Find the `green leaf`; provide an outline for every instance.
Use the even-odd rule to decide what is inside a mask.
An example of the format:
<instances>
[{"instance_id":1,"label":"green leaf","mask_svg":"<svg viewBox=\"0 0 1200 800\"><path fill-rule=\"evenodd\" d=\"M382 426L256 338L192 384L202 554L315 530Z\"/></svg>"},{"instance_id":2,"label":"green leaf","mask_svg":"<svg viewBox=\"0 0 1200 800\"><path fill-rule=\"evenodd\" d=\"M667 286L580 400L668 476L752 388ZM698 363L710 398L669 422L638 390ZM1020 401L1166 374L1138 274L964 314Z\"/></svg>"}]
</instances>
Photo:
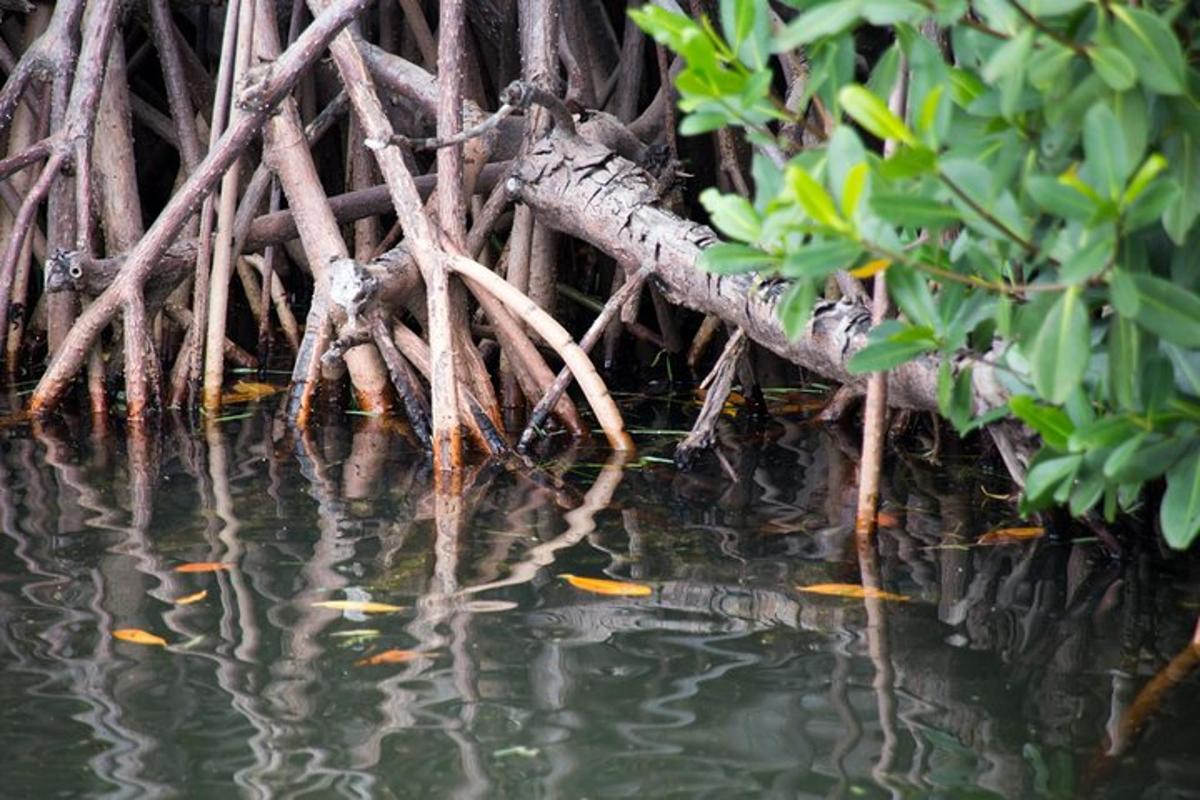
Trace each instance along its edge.
<instances>
[{"instance_id":1,"label":"green leaf","mask_svg":"<svg viewBox=\"0 0 1200 800\"><path fill-rule=\"evenodd\" d=\"M1184 131L1168 139L1166 145L1166 155L1171 166L1172 174L1177 178L1181 191L1164 215L1164 227L1174 243L1181 246L1185 244L1188 234L1200 213L1200 141L1195 133Z\"/></svg>"},{"instance_id":2,"label":"green leaf","mask_svg":"<svg viewBox=\"0 0 1200 800\"><path fill-rule=\"evenodd\" d=\"M851 167L847 173L845 181L842 185L841 207L842 213L847 219L853 218L866 185L869 172L867 162L860 162Z\"/></svg>"},{"instance_id":3,"label":"green leaf","mask_svg":"<svg viewBox=\"0 0 1200 800\"><path fill-rule=\"evenodd\" d=\"M1117 18L1114 34L1118 43L1131 60L1138 65L1138 74L1146 89L1168 95L1184 94L1187 87L1185 58L1179 41L1167 23L1157 16L1145 10L1114 3L1109 9Z\"/></svg>"},{"instance_id":4,"label":"green leaf","mask_svg":"<svg viewBox=\"0 0 1200 800\"><path fill-rule=\"evenodd\" d=\"M756 3L752 0L720 0L720 11L722 27L726 36L735 49L749 36L753 29L756 15Z\"/></svg>"},{"instance_id":5,"label":"green leaf","mask_svg":"<svg viewBox=\"0 0 1200 800\"><path fill-rule=\"evenodd\" d=\"M790 340L797 340L803 333L817 295L819 285L817 281L804 279L795 282L781 298L778 308L778 314L785 333Z\"/></svg>"},{"instance_id":6,"label":"green leaf","mask_svg":"<svg viewBox=\"0 0 1200 800\"><path fill-rule=\"evenodd\" d=\"M1200 399L1200 351L1180 348L1168 342L1161 342L1160 348L1172 362L1175 385L1177 389Z\"/></svg>"},{"instance_id":7,"label":"green leaf","mask_svg":"<svg viewBox=\"0 0 1200 800\"><path fill-rule=\"evenodd\" d=\"M862 247L855 242L847 240L818 240L801 245L784 258L781 275L788 278L822 279L837 270L847 268L862 254Z\"/></svg>"},{"instance_id":8,"label":"green leaf","mask_svg":"<svg viewBox=\"0 0 1200 800\"><path fill-rule=\"evenodd\" d=\"M1140 371L1141 361L1141 333L1133 320L1119 314L1111 320L1108 335L1108 371L1109 399L1117 408L1128 409L1136 408L1138 403L1138 388L1137 377Z\"/></svg>"},{"instance_id":9,"label":"green leaf","mask_svg":"<svg viewBox=\"0 0 1200 800\"><path fill-rule=\"evenodd\" d=\"M939 327L940 319L936 303L923 276L914 269L902 264L893 264L889 271L887 285L890 295L909 320L919 326L935 330Z\"/></svg>"},{"instance_id":10,"label":"green leaf","mask_svg":"<svg viewBox=\"0 0 1200 800\"><path fill-rule=\"evenodd\" d=\"M1105 44L1095 44L1087 48L1087 54L1096 71L1109 87L1116 91L1124 91L1134 86L1137 80L1137 71L1132 61L1119 49L1114 46Z\"/></svg>"},{"instance_id":11,"label":"green leaf","mask_svg":"<svg viewBox=\"0 0 1200 800\"><path fill-rule=\"evenodd\" d=\"M814 179L803 167L796 163L788 164L785 174L787 183L804 211L817 223L837 231L844 232L849 230L848 224L839 215L832 198L825 188Z\"/></svg>"},{"instance_id":12,"label":"green leaf","mask_svg":"<svg viewBox=\"0 0 1200 800\"><path fill-rule=\"evenodd\" d=\"M927 197L916 196L912 194L875 192L870 201L870 208L880 217L893 224L905 227L940 229L961 222L961 216L955 207L945 201L940 201Z\"/></svg>"},{"instance_id":13,"label":"green leaf","mask_svg":"<svg viewBox=\"0 0 1200 800\"><path fill-rule=\"evenodd\" d=\"M714 111L699 111L685 116L679 126L679 133L684 136L693 136L711 132L734 123L737 119L726 112Z\"/></svg>"},{"instance_id":14,"label":"green leaf","mask_svg":"<svg viewBox=\"0 0 1200 800\"><path fill-rule=\"evenodd\" d=\"M1040 404L1028 395L1017 395L1010 398L1008 405L1014 414L1040 435L1047 446L1059 451L1068 451L1068 441L1075 428L1067 414L1056 407Z\"/></svg>"},{"instance_id":15,"label":"green leaf","mask_svg":"<svg viewBox=\"0 0 1200 800\"><path fill-rule=\"evenodd\" d=\"M1160 521L1165 540L1173 548L1179 550L1188 548L1200 532L1200 450L1194 450L1167 473L1167 489L1163 497L1160 509Z\"/></svg>"},{"instance_id":16,"label":"green leaf","mask_svg":"<svg viewBox=\"0 0 1200 800\"><path fill-rule=\"evenodd\" d=\"M1026 27L995 50L980 74L986 83L995 84L1008 76L1015 74L1023 74L1028 62L1036 31L1033 27Z\"/></svg>"},{"instance_id":17,"label":"green leaf","mask_svg":"<svg viewBox=\"0 0 1200 800\"><path fill-rule=\"evenodd\" d=\"M809 44L819 39L839 33L857 23L859 19L861 3L853 0L846 2L837 0L812 7L791 21L775 38L773 52L782 52L792 50L800 46Z\"/></svg>"},{"instance_id":18,"label":"green leaf","mask_svg":"<svg viewBox=\"0 0 1200 800\"><path fill-rule=\"evenodd\" d=\"M951 361L945 358L939 367L938 390L938 398L939 410L961 434L971 424L973 395L972 372L971 367L965 367L955 376Z\"/></svg>"},{"instance_id":19,"label":"green leaf","mask_svg":"<svg viewBox=\"0 0 1200 800\"><path fill-rule=\"evenodd\" d=\"M1167 161L1161 154L1153 154L1146 159L1130 181L1121 198L1121 206L1127 206L1137 199L1155 177L1163 171L1168 165Z\"/></svg>"},{"instance_id":20,"label":"green leaf","mask_svg":"<svg viewBox=\"0 0 1200 800\"><path fill-rule=\"evenodd\" d=\"M1120 197L1130 170L1124 137L1115 115L1105 102L1094 104L1085 116L1083 126L1083 141L1087 162L1100 186L1101 191L1114 200Z\"/></svg>"},{"instance_id":21,"label":"green leaf","mask_svg":"<svg viewBox=\"0 0 1200 800\"><path fill-rule=\"evenodd\" d=\"M891 369L937 347L937 343L932 328L907 325L895 320L890 320L881 324L871 331L867 345L852 356L847 365L848 370L852 375Z\"/></svg>"},{"instance_id":22,"label":"green leaf","mask_svg":"<svg viewBox=\"0 0 1200 800\"><path fill-rule=\"evenodd\" d=\"M1106 478L1112 480L1125 473L1131 463L1138 454L1139 450L1145 445L1150 436L1148 432L1142 431L1130 437L1115 447L1105 461L1103 467L1103 473Z\"/></svg>"},{"instance_id":23,"label":"green leaf","mask_svg":"<svg viewBox=\"0 0 1200 800\"><path fill-rule=\"evenodd\" d=\"M1071 480L1083 461L1082 454L1075 454L1043 458L1040 453L1026 475L1025 496L1026 502L1031 505L1039 504L1050 498L1060 485Z\"/></svg>"},{"instance_id":24,"label":"green leaf","mask_svg":"<svg viewBox=\"0 0 1200 800\"><path fill-rule=\"evenodd\" d=\"M702 192L699 199L710 215L714 225L729 238L745 242L754 242L760 237L762 221L758 213L747 199L735 194L723 194L712 187Z\"/></svg>"},{"instance_id":25,"label":"green leaf","mask_svg":"<svg viewBox=\"0 0 1200 800\"><path fill-rule=\"evenodd\" d=\"M1082 246L1077 246L1073 253L1063 262L1059 272L1060 281L1071 284L1080 284L1096 276L1105 268L1114 252L1115 242L1111 235L1095 235Z\"/></svg>"},{"instance_id":26,"label":"green leaf","mask_svg":"<svg viewBox=\"0 0 1200 800\"><path fill-rule=\"evenodd\" d=\"M1174 465L1190 445L1190 441L1176 437L1164 437L1159 434L1152 434L1141 440L1142 446L1130 449L1130 454L1117 469L1113 470L1112 477L1117 483L1138 483L1161 475Z\"/></svg>"},{"instance_id":27,"label":"green leaf","mask_svg":"<svg viewBox=\"0 0 1200 800\"><path fill-rule=\"evenodd\" d=\"M1137 295L1137 307L1134 317L1139 325L1163 339L1185 347L1200 347L1200 297L1169 281L1147 274L1137 273L1127 275Z\"/></svg>"},{"instance_id":28,"label":"green leaf","mask_svg":"<svg viewBox=\"0 0 1200 800\"><path fill-rule=\"evenodd\" d=\"M838 95L839 102L844 111L858 124L873 135L882 140L892 139L900 143L911 145L917 144L916 137L900 118L895 115L880 98L861 85L851 84L842 88Z\"/></svg>"},{"instance_id":29,"label":"green leaf","mask_svg":"<svg viewBox=\"0 0 1200 800\"><path fill-rule=\"evenodd\" d=\"M1172 202L1180 194L1180 189L1176 181L1163 179L1155 182L1134 201L1124 212L1124 233L1131 233L1159 220Z\"/></svg>"},{"instance_id":30,"label":"green leaf","mask_svg":"<svg viewBox=\"0 0 1200 800\"><path fill-rule=\"evenodd\" d=\"M1032 363L1034 384L1041 395L1053 404L1062 404L1080 383L1087 367L1090 352L1087 310L1078 287L1069 287L1055 302L1037 334L1029 357Z\"/></svg>"},{"instance_id":31,"label":"green leaf","mask_svg":"<svg viewBox=\"0 0 1200 800\"><path fill-rule=\"evenodd\" d=\"M937 167L937 153L931 149L923 146L901 146L888 158L879 165L878 170L881 176L889 180L900 180L934 173Z\"/></svg>"},{"instance_id":32,"label":"green leaf","mask_svg":"<svg viewBox=\"0 0 1200 800\"><path fill-rule=\"evenodd\" d=\"M727 243L719 243L702 250L697 262L700 267L710 272L720 275L731 275L772 270L779 266L780 258L746 245Z\"/></svg>"}]
</instances>

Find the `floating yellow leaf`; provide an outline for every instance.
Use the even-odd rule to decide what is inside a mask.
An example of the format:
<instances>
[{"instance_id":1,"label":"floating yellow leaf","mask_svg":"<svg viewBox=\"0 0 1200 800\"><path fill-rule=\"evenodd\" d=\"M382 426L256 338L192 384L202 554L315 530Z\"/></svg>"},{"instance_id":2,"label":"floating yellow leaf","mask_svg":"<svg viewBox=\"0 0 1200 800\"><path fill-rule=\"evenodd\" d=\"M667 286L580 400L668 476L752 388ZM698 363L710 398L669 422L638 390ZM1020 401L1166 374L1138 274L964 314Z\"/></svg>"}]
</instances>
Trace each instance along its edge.
<instances>
[{"instance_id":1,"label":"floating yellow leaf","mask_svg":"<svg viewBox=\"0 0 1200 800\"><path fill-rule=\"evenodd\" d=\"M355 666L372 666L405 663L429 654L411 650L389 649L361 659L355 662Z\"/></svg>"},{"instance_id":2,"label":"floating yellow leaf","mask_svg":"<svg viewBox=\"0 0 1200 800\"><path fill-rule=\"evenodd\" d=\"M200 601L206 598L208 593L206 589L178 598L173 602L177 605L189 605Z\"/></svg>"},{"instance_id":3,"label":"floating yellow leaf","mask_svg":"<svg viewBox=\"0 0 1200 800\"><path fill-rule=\"evenodd\" d=\"M340 631L329 634L333 637L346 638L373 638L381 635L381 631L374 629L353 629L351 630Z\"/></svg>"},{"instance_id":4,"label":"floating yellow leaf","mask_svg":"<svg viewBox=\"0 0 1200 800\"><path fill-rule=\"evenodd\" d=\"M831 584L817 584L797 587L798 591L840 597L858 599L869 598L901 602L908 601L909 597L855 584L829 583Z\"/></svg>"},{"instance_id":5,"label":"floating yellow leaf","mask_svg":"<svg viewBox=\"0 0 1200 800\"><path fill-rule=\"evenodd\" d=\"M980 537L976 543L986 545L995 545L1016 543L1042 537L1045 532L1044 527L1017 527L993 530Z\"/></svg>"},{"instance_id":6,"label":"floating yellow leaf","mask_svg":"<svg viewBox=\"0 0 1200 800\"><path fill-rule=\"evenodd\" d=\"M239 380L232 386L231 391L223 395L221 399L223 404L234 404L246 402L252 402L271 395L281 391L280 387L269 384L243 380Z\"/></svg>"},{"instance_id":7,"label":"floating yellow leaf","mask_svg":"<svg viewBox=\"0 0 1200 800\"><path fill-rule=\"evenodd\" d=\"M571 585L580 590L596 594L614 596L646 596L652 593L651 587L644 585L610 580L580 577L570 574L561 574L557 577L564 579Z\"/></svg>"},{"instance_id":8,"label":"floating yellow leaf","mask_svg":"<svg viewBox=\"0 0 1200 800\"><path fill-rule=\"evenodd\" d=\"M867 278L875 275L890 266L892 260L884 258L870 261L860 267L850 270L849 274L856 278Z\"/></svg>"},{"instance_id":9,"label":"floating yellow leaf","mask_svg":"<svg viewBox=\"0 0 1200 800\"><path fill-rule=\"evenodd\" d=\"M311 603L316 607L345 611L354 611L366 613L390 613L402 611L403 607L378 602L349 600L331 600Z\"/></svg>"},{"instance_id":10,"label":"floating yellow leaf","mask_svg":"<svg viewBox=\"0 0 1200 800\"><path fill-rule=\"evenodd\" d=\"M176 566L173 571L183 573L201 573L222 571L231 569L233 565L223 562L191 562Z\"/></svg>"},{"instance_id":11,"label":"floating yellow leaf","mask_svg":"<svg viewBox=\"0 0 1200 800\"><path fill-rule=\"evenodd\" d=\"M119 629L113 631L112 635L119 640L142 645L148 645L166 647L168 642L161 637L140 629Z\"/></svg>"}]
</instances>

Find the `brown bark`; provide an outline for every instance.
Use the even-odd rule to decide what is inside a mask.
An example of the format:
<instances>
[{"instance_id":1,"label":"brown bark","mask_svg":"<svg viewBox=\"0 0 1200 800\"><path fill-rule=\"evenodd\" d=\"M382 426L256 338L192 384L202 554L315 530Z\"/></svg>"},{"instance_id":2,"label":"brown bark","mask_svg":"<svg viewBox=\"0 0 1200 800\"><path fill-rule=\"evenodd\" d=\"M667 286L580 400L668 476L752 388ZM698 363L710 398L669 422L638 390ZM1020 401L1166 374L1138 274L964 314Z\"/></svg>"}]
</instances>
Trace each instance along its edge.
<instances>
[{"instance_id":1,"label":"brown bark","mask_svg":"<svg viewBox=\"0 0 1200 800\"><path fill-rule=\"evenodd\" d=\"M38 385L30 401L30 409L35 415L49 413L60 403L69 383L82 364L90 347L117 312L125 297L139 292L159 256L166 250L197 206L266 120L269 113L287 94L303 72L317 59L334 36L362 10L368 0L341 0L314 21L294 44L272 64L260 69L240 97L248 112L226 131L194 173L172 198L151 228L131 252L119 277L78 319Z\"/></svg>"},{"instance_id":2,"label":"brown bark","mask_svg":"<svg viewBox=\"0 0 1200 800\"><path fill-rule=\"evenodd\" d=\"M870 311L854 301L818 302L803 336L790 341L778 320L776 306L782 293L781 287L756 285L752 276L719 277L702 271L695 263L702 249L718 241L712 229L679 217L659 204L653 178L637 166L603 146L587 141L588 125L584 125L579 139L548 137L535 144L516 166L510 186L517 199L530 205L539 219L559 230L589 242L611 256L628 271L650 265L654 281L671 303L717 316L745 330L749 338L787 360L834 381L857 386L865 385L865 376L849 374L846 365L850 357L865 345L870 325ZM905 364L888 374L888 390L892 405L923 410L937 410L937 358L927 357ZM1008 397L991 368L981 363L973 367L977 411L982 411L1002 405Z\"/></svg>"}]
</instances>

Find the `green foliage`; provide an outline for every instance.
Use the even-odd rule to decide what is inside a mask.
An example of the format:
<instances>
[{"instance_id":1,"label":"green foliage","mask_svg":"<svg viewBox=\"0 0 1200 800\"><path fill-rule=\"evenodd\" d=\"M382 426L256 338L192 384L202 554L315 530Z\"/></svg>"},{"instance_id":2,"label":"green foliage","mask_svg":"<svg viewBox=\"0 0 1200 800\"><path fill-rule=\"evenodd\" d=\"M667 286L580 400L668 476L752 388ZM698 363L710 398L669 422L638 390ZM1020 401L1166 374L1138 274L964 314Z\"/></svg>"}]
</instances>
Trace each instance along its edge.
<instances>
[{"instance_id":1,"label":"green foliage","mask_svg":"<svg viewBox=\"0 0 1200 800\"><path fill-rule=\"evenodd\" d=\"M877 327L849 365L855 372L885 370L934 352L942 358L937 394L942 411L961 431L977 427L971 387L972 363L992 364L1012 395L1008 410L1040 435L1044 446L1028 469L1025 508L1066 503L1076 515L1101 505L1107 517L1137 504L1144 481L1165 477L1167 488L1158 516L1169 545L1184 549L1200 534L1200 182L1200 71L1200 23L1183 2L1098 3L1081 0L976 0L787 0L797 11L773 30L767 4L750 0L721 0L719 26L648 6L631 14L636 23L686 61L677 81L685 135L738 126L756 148L754 201L707 191L702 198L715 226L734 243L709 249L703 266L722 273L753 272L793 281L779 308L787 332L798 337L829 274L842 269L862 278L883 270L900 316ZM809 77L792 111L775 96L771 56L804 49ZM788 157L789 145L778 138L778 122L825 118L838 121L825 145ZM921 34L933 25L945 33L946 48Z\"/></svg>"}]
</instances>

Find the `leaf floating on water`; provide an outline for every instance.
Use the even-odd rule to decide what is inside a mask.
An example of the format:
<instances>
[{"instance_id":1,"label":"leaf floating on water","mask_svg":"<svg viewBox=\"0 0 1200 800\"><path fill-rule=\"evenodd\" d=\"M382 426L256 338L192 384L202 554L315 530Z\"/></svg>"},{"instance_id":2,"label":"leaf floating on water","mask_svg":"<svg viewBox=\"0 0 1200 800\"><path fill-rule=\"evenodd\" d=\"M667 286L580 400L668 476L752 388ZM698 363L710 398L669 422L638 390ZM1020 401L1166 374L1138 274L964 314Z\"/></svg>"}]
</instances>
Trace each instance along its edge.
<instances>
[{"instance_id":1,"label":"leaf floating on water","mask_svg":"<svg viewBox=\"0 0 1200 800\"><path fill-rule=\"evenodd\" d=\"M355 666L374 666L405 663L428 655L428 653L410 650L390 649L361 659L355 662Z\"/></svg>"},{"instance_id":2,"label":"leaf floating on water","mask_svg":"<svg viewBox=\"0 0 1200 800\"><path fill-rule=\"evenodd\" d=\"M200 601L206 598L208 594L207 590L201 590L201 591L178 598L174 601L174 605L189 605Z\"/></svg>"},{"instance_id":3,"label":"leaf floating on water","mask_svg":"<svg viewBox=\"0 0 1200 800\"><path fill-rule=\"evenodd\" d=\"M222 571L226 571L232 569L232 564L221 562L189 562L175 567L173 571L181 573L202 573Z\"/></svg>"},{"instance_id":4,"label":"leaf floating on water","mask_svg":"<svg viewBox=\"0 0 1200 800\"><path fill-rule=\"evenodd\" d=\"M379 637L382 633L377 629L354 629L331 633L330 636L338 638L358 638L363 639Z\"/></svg>"},{"instance_id":5,"label":"leaf floating on water","mask_svg":"<svg viewBox=\"0 0 1200 800\"><path fill-rule=\"evenodd\" d=\"M492 753L492 757L497 759L510 757L533 758L540 754L540 748L531 748L521 745L509 747L497 750Z\"/></svg>"},{"instance_id":6,"label":"leaf floating on water","mask_svg":"<svg viewBox=\"0 0 1200 800\"><path fill-rule=\"evenodd\" d=\"M512 601L496 600L474 600L463 604L462 610L476 613L495 613L509 611L517 608L518 604Z\"/></svg>"},{"instance_id":7,"label":"leaf floating on water","mask_svg":"<svg viewBox=\"0 0 1200 800\"><path fill-rule=\"evenodd\" d=\"M392 613L402 611L404 607L371 601L343 600L331 600L311 603L315 607L344 611L355 611L365 613Z\"/></svg>"},{"instance_id":8,"label":"leaf floating on water","mask_svg":"<svg viewBox=\"0 0 1200 800\"><path fill-rule=\"evenodd\" d=\"M975 544L988 545L996 545L1016 543L1042 537L1046 531L1043 527L1014 527L994 530L986 533L977 540Z\"/></svg>"},{"instance_id":9,"label":"leaf floating on water","mask_svg":"<svg viewBox=\"0 0 1200 800\"><path fill-rule=\"evenodd\" d=\"M119 640L142 645L167 647L167 641L163 638L143 630L130 628L131 629L117 629L112 632L113 637Z\"/></svg>"},{"instance_id":10,"label":"leaf floating on water","mask_svg":"<svg viewBox=\"0 0 1200 800\"><path fill-rule=\"evenodd\" d=\"M243 380L239 380L232 386L231 391L221 397L222 404L235 404L255 401L279 392L282 388L269 384Z\"/></svg>"},{"instance_id":11,"label":"leaf floating on water","mask_svg":"<svg viewBox=\"0 0 1200 800\"><path fill-rule=\"evenodd\" d=\"M614 596L646 596L652 593L651 586L603 579L579 577L571 574L561 574L557 577L564 579L572 586L578 589L595 594Z\"/></svg>"},{"instance_id":12,"label":"leaf floating on water","mask_svg":"<svg viewBox=\"0 0 1200 800\"><path fill-rule=\"evenodd\" d=\"M855 599L861 599L868 598L901 602L911 599L905 596L881 590L854 584L830 583L796 587L799 591L804 592Z\"/></svg>"}]
</instances>

